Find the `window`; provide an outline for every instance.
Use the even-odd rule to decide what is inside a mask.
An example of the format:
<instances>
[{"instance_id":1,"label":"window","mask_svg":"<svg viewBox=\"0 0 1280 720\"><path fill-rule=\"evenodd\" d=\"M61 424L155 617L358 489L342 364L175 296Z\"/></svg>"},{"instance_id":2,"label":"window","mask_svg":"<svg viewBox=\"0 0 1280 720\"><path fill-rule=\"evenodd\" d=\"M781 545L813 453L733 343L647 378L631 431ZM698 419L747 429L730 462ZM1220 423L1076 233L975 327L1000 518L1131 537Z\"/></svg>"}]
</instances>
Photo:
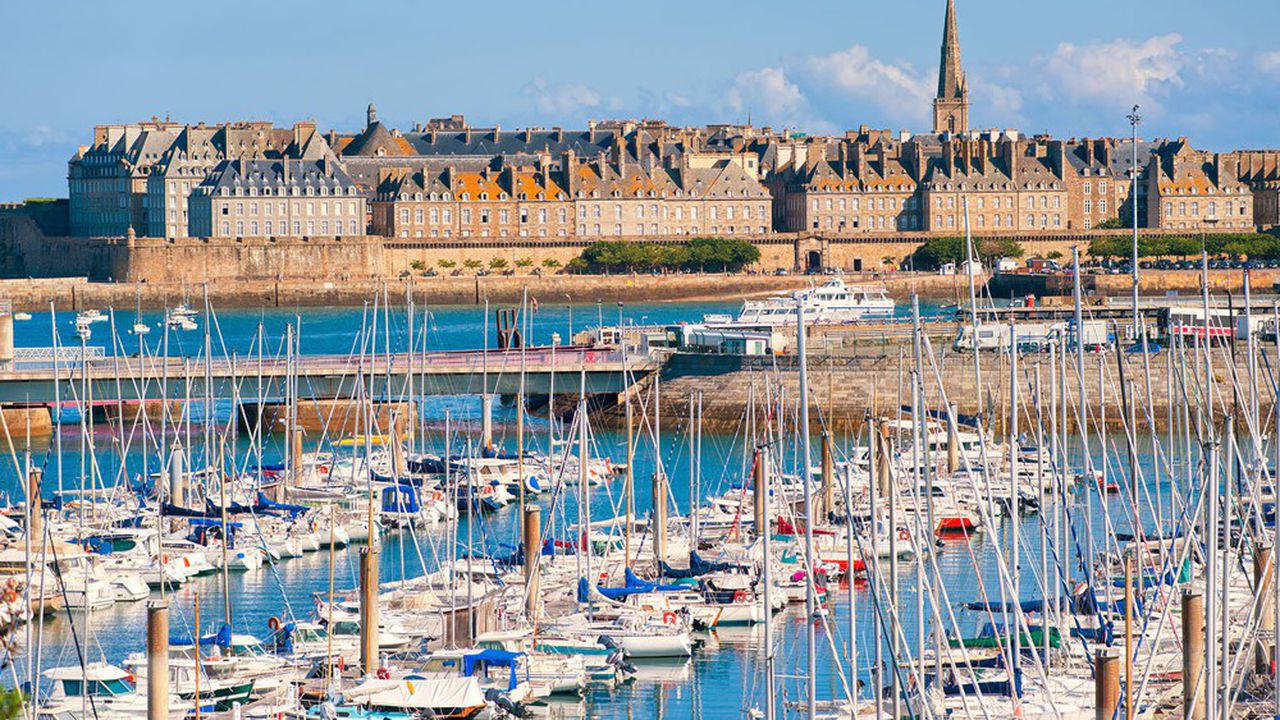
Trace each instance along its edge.
<instances>
[{"instance_id":1,"label":"window","mask_svg":"<svg viewBox=\"0 0 1280 720\"><path fill-rule=\"evenodd\" d=\"M424 214L423 209L417 207L414 211L414 220L415 224L422 224L424 221Z\"/></svg>"},{"instance_id":2,"label":"window","mask_svg":"<svg viewBox=\"0 0 1280 720\"><path fill-rule=\"evenodd\" d=\"M1098 184L1098 192L1101 194L1107 194L1107 182L1104 180L1100 180Z\"/></svg>"},{"instance_id":3,"label":"window","mask_svg":"<svg viewBox=\"0 0 1280 720\"><path fill-rule=\"evenodd\" d=\"M544 225L547 221L548 217L547 208L540 208L538 214L538 222Z\"/></svg>"},{"instance_id":4,"label":"window","mask_svg":"<svg viewBox=\"0 0 1280 720\"><path fill-rule=\"evenodd\" d=\"M1083 203L1083 212L1086 214L1090 214L1092 211L1092 200L1086 199Z\"/></svg>"},{"instance_id":5,"label":"window","mask_svg":"<svg viewBox=\"0 0 1280 720\"><path fill-rule=\"evenodd\" d=\"M619 204L614 204L614 219L618 220L622 219L622 206Z\"/></svg>"},{"instance_id":6,"label":"window","mask_svg":"<svg viewBox=\"0 0 1280 720\"><path fill-rule=\"evenodd\" d=\"M402 208L399 213L400 219L401 224L409 224L409 210Z\"/></svg>"},{"instance_id":7,"label":"window","mask_svg":"<svg viewBox=\"0 0 1280 720\"><path fill-rule=\"evenodd\" d=\"M241 202L236 202L236 212L238 215L244 213L244 204Z\"/></svg>"},{"instance_id":8,"label":"window","mask_svg":"<svg viewBox=\"0 0 1280 720\"><path fill-rule=\"evenodd\" d=\"M1103 214L1107 213L1107 199L1099 199L1098 205L1099 213Z\"/></svg>"},{"instance_id":9,"label":"window","mask_svg":"<svg viewBox=\"0 0 1280 720\"><path fill-rule=\"evenodd\" d=\"M460 219L463 224L471 224L471 208L462 208L460 211Z\"/></svg>"},{"instance_id":10,"label":"window","mask_svg":"<svg viewBox=\"0 0 1280 720\"><path fill-rule=\"evenodd\" d=\"M1216 208L1216 202L1210 201L1207 206L1208 210L1208 216L1212 217L1217 215Z\"/></svg>"},{"instance_id":11,"label":"window","mask_svg":"<svg viewBox=\"0 0 1280 720\"><path fill-rule=\"evenodd\" d=\"M259 226L257 221L253 221L250 225L250 230L251 236L258 236L259 232Z\"/></svg>"},{"instance_id":12,"label":"window","mask_svg":"<svg viewBox=\"0 0 1280 720\"><path fill-rule=\"evenodd\" d=\"M442 210L442 221L445 223L451 223L451 219L452 213L450 208L446 208Z\"/></svg>"},{"instance_id":13,"label":"window","mask_svg":"<svg viewBox=\"0 0 1280 720\"><path fill-rule=\"evenodd\" d=\"M292 223L292 233L295 235L300 235L301 233L300 225L300 221L294 220Z\"/></svg>"},{"instance_id":14,"label":"window","mask_svg":"<svg viewBox=\"0 0 1280 720\"><path fill-rule=\"evenodd\" d=\"M350 220L349 223L349 233L352 235L359 235L358 224L356 220Z\"/></svg>"},{"instance_id":15,"label":"window","mask_svg":"<svg viewBox=\"0 0 1280 720\"><path fill-rule=\"evenodd\" d=\"M559 208L558 211L558 222L563 223L567 221L567 208Z\"/></svg>"},{"instance_id":16,"label":"window","mask_svg":"<svg viewBox=\"0 0 1280 720\"><path fill-rule=\"evenodd\" d=\"M637 219L644 219L645 208L643 204L637 205L636 215Z\"/></svg>"},{"instance_id":17,"label":"window","mask_svg":"<svg viewBox=\"0 0 1280 720\"><path fill-rule=\"evenodd\" d=\"M244 232L244 221L237 221L236 226L236 236L243 236Z\"/></svg>"},{"instance_id":18,"label":"window","mask_svg":"<svg viewBox=\"0 0 1280 720\"><path fill-rule=\"evenodd\" d=\"M321 223L321 234L329 234L329 221L324 219Z\"/></svg>"},{"instance_id":19,"label":"window","mask_svg":"<svg viewBox=\"0 0 1280 720\"><path fill-rule=\"evenodd\" d=\"M482 208L480 211L480 221L483 225L489 223L490 219L490 212L488 208Z\"/></svg>"},{"instance_id":20,"label":"window","mask_svg":"<svg viewBox=\"0 0 1280 720\"><path fill-rule=\"evenodd\" d=\"M1083 221L1083 227L1087 230L1091 228L1091 218L1086 217Z\"/></svg>"},{"instance_id":21,"label":"window","mask_svg":"<svg viewBox=\"0 0 1280 720\"><path fill-rule=\"evenodd\" d=\"M439 219L439 208L431 208L429 211L429 221L432 225L438 223Z\"/></svg>"},{"instance_id":22,"label":"window","mask_svg":"<svg viewBox=\"0 0 1280 720\"><path fill-rule=\"evenodd\" d=\"M230 223L224 220L221 224L221 228L222 228L221 232L223 236L230 236Z\"/></svg>"},{"instance_id":23,"label":"window","mask_svg":"<svg viewBox=\"0 0 1280 720\"><path fill-rule=\"evenodd\" d=\"M265 231L267 235L273 235L273 222L269 220L265 222Z\"/></svg>"},{"instance_id":24,"label":"window","mask_svg":"<svg viewBox=\"0 0 1280 720\"><path fill-rule=\"evenodd\" d=\"M307 234L310 236L315 235L315 220L311 220L307 222Z\"/></svg>"},{"instance_id":25,"label":"window","mask_svg":"<svg viewBox=\"0 0 1280 720\"><path fill-rule=\"evenodd\" d=\"M509 223L510 219L509 209L500 209L500 222L504 224Z\"/></svg>"},{"instance_id":26,"label":"window","mask_svg":"<svg viewBox=\"0 0 1280 720\"><path fill-rule=\"evenodd\" d=\"M1092 183L1088 181L1083 183L1083 194L1092 194Z\"/></svg>"}]
</instances>

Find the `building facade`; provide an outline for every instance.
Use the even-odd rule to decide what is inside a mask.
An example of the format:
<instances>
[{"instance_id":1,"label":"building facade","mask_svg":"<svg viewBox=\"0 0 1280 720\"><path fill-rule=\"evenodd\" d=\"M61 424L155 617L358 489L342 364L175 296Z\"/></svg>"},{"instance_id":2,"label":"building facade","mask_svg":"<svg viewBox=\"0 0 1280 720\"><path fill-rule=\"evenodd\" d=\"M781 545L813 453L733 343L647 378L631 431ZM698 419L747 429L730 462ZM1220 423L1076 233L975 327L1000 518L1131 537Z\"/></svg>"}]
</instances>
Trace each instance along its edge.
<instances>
[{"instance_id":1,"label":"building facade","mask_svg":"<svg viewBox=\"0 0 1280 720\"><path fill-rule=\"evenodd\" d=\"M197 237L364 236L368 207L363 192L334 160L323 158L317 160L223 160L191 194L189 201L191 235Z\"/></svg>"}]
</instances>

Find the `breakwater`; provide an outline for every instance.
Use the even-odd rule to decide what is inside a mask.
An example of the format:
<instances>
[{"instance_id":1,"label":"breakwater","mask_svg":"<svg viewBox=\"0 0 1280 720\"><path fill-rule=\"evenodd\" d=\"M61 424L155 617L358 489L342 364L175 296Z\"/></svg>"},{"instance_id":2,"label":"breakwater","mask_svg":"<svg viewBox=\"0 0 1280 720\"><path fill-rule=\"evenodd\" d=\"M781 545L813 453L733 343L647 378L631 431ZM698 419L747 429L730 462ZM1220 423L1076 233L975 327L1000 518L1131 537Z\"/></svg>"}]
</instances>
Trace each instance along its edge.
<instances>
[{"instance_id":1,"label":"breakwater","mask_svg":"<svg viewBox=\"0 0 1280 720\"><path fill-rule=\"evenodd\" d=\"M1023 405L1021 431L1035 434L1035 386L1038 376L1046 431L1049 425L1051 383L1056 384L1058 398L1067 398L1067 428L1076 433L1082 422L1094 429L1101 423L1112 429L1122 428L1131 400L1137 428L1167 430L1171 420L1178 424L1187 397L1194 399L1201 393L1203 361L1189 348L1181 360L1167 350L1143 359L1141 355L1111 352L1085 355L1083 380L1085 404L1081 405L1080 376L1074 354L1053 366L1048 353L1020 356L1018 378ZM751 403L763 406L766 386L776 402L778 387L793 412L799 388L797 360L792 356L758 357L682 353L672 356L663 370L659 395L664 426L679 429L687 423L690 396L701 395L704 426L729 433L740 426ZM867 347L855 353L815 354L810 357L811 419L815 428L828 426L839 432L859 432L866 416L892 417L911 402L912 355L910 345L885 345L878 349ZM935 347L933 363L926 359L924 373L924 403L931 412L944 409L943 397L962 415L985 415L988 428L1002 433L1007 414L1010 380L1007 356L981 353L976 372L973 355ZM1215 347L1213 381L1217 413L1241 412L1251 404L1248 362L1241 347L1232 364L1228 350ZM1262 413L1274 413L1275 394L1267 367L1276 367L1274 351L1268 350L1266 360L1257 363L1256 400ZM603 414L615 426L623 421L622 407L612 407ZM648 390L637 388L633 397Z\"/></svg>"}]
</instances>

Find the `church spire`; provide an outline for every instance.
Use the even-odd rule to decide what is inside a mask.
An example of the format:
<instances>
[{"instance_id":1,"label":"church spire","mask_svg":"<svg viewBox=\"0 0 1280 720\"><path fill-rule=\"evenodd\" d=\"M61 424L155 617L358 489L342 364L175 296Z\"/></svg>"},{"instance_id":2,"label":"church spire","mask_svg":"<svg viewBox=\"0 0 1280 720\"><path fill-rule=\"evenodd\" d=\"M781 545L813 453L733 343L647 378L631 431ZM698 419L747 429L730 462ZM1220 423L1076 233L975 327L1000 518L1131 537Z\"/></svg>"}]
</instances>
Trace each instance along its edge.
<instances>
[{"instance_id":1,"label":"church spire","mask_svg":"<svg viewBox=\"0 0 1280 720\"><path fill-rule=\"evenodd\" d=\"M961 133L968 131L968 103L967 82L961 65L960 48L955 13L954 0L947 0L940 60L937 95L934 101L934 133L946 132Z\"/></svg>"}]
</instances>

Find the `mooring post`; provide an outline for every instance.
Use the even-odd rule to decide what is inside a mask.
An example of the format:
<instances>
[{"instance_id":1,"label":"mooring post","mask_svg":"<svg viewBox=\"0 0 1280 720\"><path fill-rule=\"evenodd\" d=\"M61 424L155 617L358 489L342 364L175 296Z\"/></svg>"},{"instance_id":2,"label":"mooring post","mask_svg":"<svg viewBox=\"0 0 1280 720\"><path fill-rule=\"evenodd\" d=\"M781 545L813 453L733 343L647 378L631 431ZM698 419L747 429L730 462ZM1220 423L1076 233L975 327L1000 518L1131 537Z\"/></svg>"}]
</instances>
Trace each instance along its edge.
<instances>
[{"instance_id":1,"label":"mooring post","mask_svg":"<svg viewBox=\"0 0 1280 720\"><path fill-rule=\"evenodd\" d=\"M1119 700L1119 671L1120 667L1119 658L1115 653L1109 650L1100 649L1095 652L1095 720L1113 720L1117 709Z\"/></svg>"},{"instance_id":2,"label":"mooring post","mask_svg":"<svg viewBox=\"0 0 1280 720\"><path fill-rule=\"evenodd\" d=\"M1253 566L1255 578L1256 596L1259 600L1257 609L1259 613L1258 618L1259 638L1255 652L1255 671L1258 675L1271 676L1271 665L1275 640L1275 617L1272 597L1273 579L1272 554L1273 548L1269 543L1259 543L1255 548Z\"/></svg>"},{"instance_id":3,"label":"mooring post","mask_svg":"<svg viewBox=\"0 0 1280 720\"><path fill-rule=\"evenodd\" d=\"M821 505L820 512L824 521L835 510L834 493L834 465L830 432L824 430L821 436Z\"/></svg>"},{"instance_id":4,"label":"mooring post","mask_svg":"<svg viewBox=\"0 0 1280 720\"><path fill-rule=\"evenodd\" d=\"M538 573L542 547L541 519L539 505L531 504L525 507L523 527L524 559L524 574L526 599L526 612L528 620L536 624L539 589L539 580Z\"/></svg>"},{"instance_id":5,"label":"mooring post","mask_svg":"<svg viewBox=\"0 0 1280 720\"><path fill-rule=\"evenodd\" d=\"M368 676L376 672L378 664L379 638L379 620L378 593L379 581L378 552L372 536L368 545L360 550L360 585L361 601L360 605L361 641L360 655L363 672Z\"/></svg>"},{"instance_id":6,"label":"mooring post","mask_svg":"<svg viewBox=\"0 0 1280 720\"><path fill-rule=\"evenodd\" d=\"M1183 720L1202 720L1206 717L1207 693L1207 679L1204 672L1205 649L1204 638L1204 594L1198 590L1186 590L1182 596L1182 619L1183 661L1182 668L1183 690Z\"/></svg>"},{"instance_id":7,"label":"mooring post","mask_svg":"<svg viewBox=\"0 0 1280 720\"><path fill-rule=\"evenodd\" d=\"M147 720L169 720L169 608L166 600L157 600L149 603L147 607ZM197 638L200 630L196 628ZM198 646L195 651L199 652Z\"/></svg>"},{"instance_id":8,"label":"mooring post","mask_svg":"<svg viewBox=\"0 0 1280 720\"><path fill-rule=\"evenodd\" d=\"M754 531L757 538L762 537L769 532L768 508L770 501L767 490L767 446L761 445L756 448L755 464L753 470L753 521Z\"/></svg>"},{"instance_id":9,"label":"mooring post","mask_svg":"<svg viewBox=\"0 0 1280 720\"><path fill-rule=\"evenodd\" d=\"M655 570L661 573L661 563L666 560L667 521L667 502L666 479L662 472L658 471L652 475L652 511L651 520L652 544Z\"/></svg>"}]
</instances>

